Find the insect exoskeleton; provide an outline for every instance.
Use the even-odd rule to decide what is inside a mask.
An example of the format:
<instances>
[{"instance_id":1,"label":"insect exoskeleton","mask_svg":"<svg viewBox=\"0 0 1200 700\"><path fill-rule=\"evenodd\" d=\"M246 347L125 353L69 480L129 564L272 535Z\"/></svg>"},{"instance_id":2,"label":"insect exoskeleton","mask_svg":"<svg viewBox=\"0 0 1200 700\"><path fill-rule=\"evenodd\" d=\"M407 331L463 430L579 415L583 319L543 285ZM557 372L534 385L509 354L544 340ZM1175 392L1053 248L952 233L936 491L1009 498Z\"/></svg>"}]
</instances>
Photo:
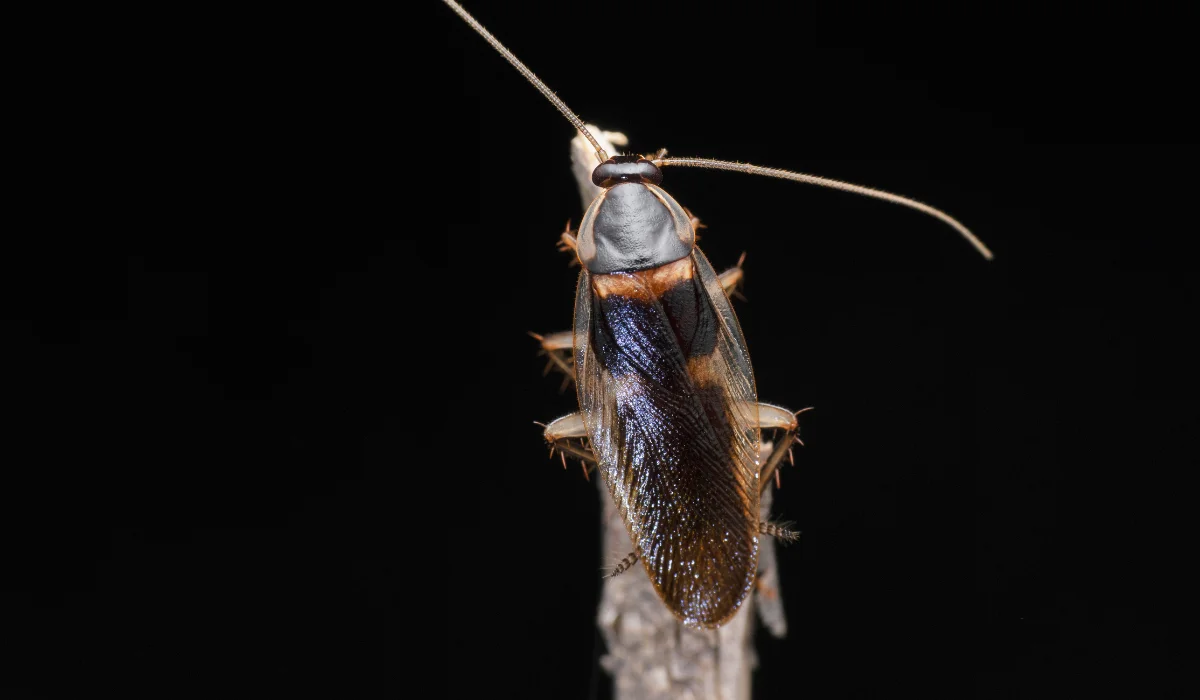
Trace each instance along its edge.
<instances>
[{"instance_id":1,"label":"insect exoskeleton","mask_svg":"<svg viewBox=\"0 0 1200 700\"><path fill-rule=\"evenodd\" d=\"M601 190L587 209L577 235L562 233L562 245L575 251L582 269L577 287L574 330L537 337L552 364L576 382L580 411L552 422L544 432L554 451L597 465L636 548L612 573L619 574L640 559L660 598L679 619L693 626L712 628L727 622L740 608L756 577L759 533L792 540L796 533L760 520L760 493L795 438L796 416L781 407L758 403L748 350L727 295L742 277L740 268L718 275L695 244L694 218L660 187L662 166L698 167L771 177L836 189L898 204L933 216L956 230L988 260L993 254L968 228L943 211L902 195L808 174L741 163L698 158L620 156L612 159L579 117L507 49L454 0L444 0L551 102L591 145L599 163L591 179ZM778 429L785 435L768 450L763 449L761 430Z\"/></svg>"},{"instance_id":2,"label":"insect exoskeleton","mask_svg":"<svg viewBox=\"0 0 1200 700\"><path fill-rule=\"evenodd\" d=\"M585 212L574 246L582 269L576 295L573 353L580 412L558 420L546 428L546 439L561 446L585 437L635 547L618 572L640 559L662 601L687 625L717 627L735 614L754 584L758 554L760 477L765 462L760 457L760 410L746 344L719 277L697 247L690 215L661 187L662 173L651 161L633 155L607 159L594 170L593 183L605 188ZM792 413L768 406L769 427L796 429Z\"/></svg>"}]
</instances>

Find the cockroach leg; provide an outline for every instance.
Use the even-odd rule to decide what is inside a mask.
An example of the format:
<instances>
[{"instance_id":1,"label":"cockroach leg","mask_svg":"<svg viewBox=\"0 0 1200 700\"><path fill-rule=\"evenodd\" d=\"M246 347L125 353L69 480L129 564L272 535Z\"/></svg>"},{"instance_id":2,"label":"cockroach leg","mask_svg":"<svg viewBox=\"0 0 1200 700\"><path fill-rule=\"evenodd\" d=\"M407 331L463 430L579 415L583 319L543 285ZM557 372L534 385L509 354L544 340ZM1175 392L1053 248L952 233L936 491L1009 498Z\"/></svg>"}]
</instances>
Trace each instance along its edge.
<instances>
[{"instance_id":1,"label":"cockroach leg","mask_svg":"<svg viewBox=\"0 0 1200 700\"><path fill-rule=\"evenodd\" d=\"M787 457L798 430L798 422L795 414L781 407L760 402L757 406L758 426L760 430L776 430L783 431L783 435L771 444L770 453L765 457L760 473L760 491L765 489L772 479L778 476L777 470L781 461Z\"/></svg>"},{"instance_id":2,"label":"cockroach leg","mask_svg":"<svg viewBox=\"0 0 1200 700\"><path fill-rule=\"evenodd\" d=\"M550 445L551 453L558 452L566 469L566 458L570 456L580 461L586 478L596 466L595 456L586 444L587 432L580 413L572 413L555 420L545 427L544 436Z\"/></svg>"},{"instance_id":3,"label":"cockroach leg","mask_svg":"<svg viewBox=\"0 0 1200 700\"><path fill-rule=\"evenodd\" d=\"M571 261L568 267L574 268L576 264L580 264L580 257L575 249L575 234L579 233L570 227L572 222L568 221L565 228L562 233L558 234L558 252L571 252Z\"/></svg>"},{"instance_id":4,"label":"cockroach leg","mask_svg":"<svg viewBox=\"0 0 1200 700\"><path fill-rule=\"evenodd\" d=\"M770 536L785 543L791 543L797 541L801 533L790 528L790 523L780 524L765 521L761 521L759 529L760 533L766 535Z\"/></svg>"},{"instance_id":5,"label":"cockroach leg","mask_svg":"<svg viewBox=\"0 0 1200 700\"><path fill-rule=\"evenodd\" d=\"M569 251L575 254L576 250L576 236L577 230L571 229L571 221L568 221L564 230L560 235L557 245L557 249L561 252L565 252Z\"/></svg>"},{"instance_id":6,"label":"cockroach leg","mask_svg":"<svg viewBox=\"0 0 1200 700\"><path fill-rule=\"evenodd\" d=\"M529 335L539 342L541 349L540 354L545 354L548 358L548 363L544 374L548 373L550 369L558 369L567 377L561 390L564 390L574 378L573 335L572 331L562 331L543 336L530 331Z\"/></svg>"},{"instance_id":7,"label":"cockroach leg","mask_svg":"<svg viewBox=\"0 0 1200 700\"><path fill-rule=\"evenodd\" d=\"M701 229L707 228L707 226L701 223L700 218L694 215L687 207L683 207L685 213L689 218L689 222L693 229L693 230L697 231Z\"/></svg>"},{"instance_id":8,"label":"cockroach leg","mask_svg":"<svg viewBox=\"0 0 1200 700\"><path fill-rule=\"evenodd\" d=\"M771 452L760 471L760 494L772 481L776 481L777 471L780 463L787 454L787 445L791 438L790 436L785 436L784 439L773 443ZM777 487L782 485L777 482Z\"/></svg>"},{"instance_id":9,"label":"cockroach leg","mask_svg":"<svg viewBox=\"0 0 1200 700\"><path fill-rule=\"evenodd\" d=\"M530 332L529 335L539 341L540 344L545 352L550 353L558 351L571 351L573 346L573 331L561 331L544 336Z\"/></svg>"},{"instance_id":10,"label":"cockroach leg","mask_svg":"<svg viewBox=\"0 0 1200 700\"><path fill-rule=\"evenodd\" d=\"M639 559L639 554L635 551L630 553L623 558L606 578L612 578L617 576L631 568Z\"/></svg>"},{"instance_id":11,"label":"cockroach leg","mask_svg":"<svg viewBox=\"0 0 1200 700\"><path fill-rule=\"evenodd\" d=\"M556 245L558 251L571 253L571 259L569 263L569 267L574 267L579 264L576 239L577 230L571 228L571 222L569 219L564 230L560 235L559 239Z\"/></svg>"},{"instance_id":12,"label":"cockroach leg","mask_svg":"<svg viewBox=\"0 0 1200 700\"><path fill-rule=\"evenodd\" d=\"M576 439L582 439L587 437L587 428L579 411L562 416L544 427L544 435L547 441L553 444L561 440Z\"/></svg>"},{"instance_id":13,"label":"cockroach leg","mask_svg":"<svg viewBox=\"0 0 1200 700\"><path fill-rule=\"evenodd\" d=\"M741 294L739 289L744 280L744 272L742 268L742 264L745 258L745 253L743 253L735 267L726 270L718 275L718 279L727 296L739 298L744 301L746 299Z\"/></svg>"}]
</instances>

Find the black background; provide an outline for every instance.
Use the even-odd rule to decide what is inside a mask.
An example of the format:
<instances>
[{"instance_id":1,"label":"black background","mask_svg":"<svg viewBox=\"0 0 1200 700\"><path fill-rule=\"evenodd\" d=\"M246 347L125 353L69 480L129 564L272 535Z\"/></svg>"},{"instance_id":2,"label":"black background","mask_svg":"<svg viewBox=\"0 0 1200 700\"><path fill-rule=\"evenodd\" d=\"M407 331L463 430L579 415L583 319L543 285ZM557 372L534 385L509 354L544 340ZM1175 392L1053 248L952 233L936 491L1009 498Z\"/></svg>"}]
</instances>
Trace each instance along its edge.
<instances>
[{"instance_id":1,"label":"black background","mask_svg":"<svg viewBox=\"0 0 1200 700\"><path fill-rule=\"evenodd\" d=\"M5 263L14 306L5 325L9 454L3 473L5 685L52 697L80 684L164 696L220 691L260 695L314 687L361 697L397 695L422 679L456 697L604 697L593 616L599 591L598 496L578 471L549 462L534 424L574 409L542 370L526 332L569 328L575 275L554 239L582 211L567 163L571 127L450 10L431 2L415 16L329 16L320 11L166 17L73 17L53 43L88 36L91 51L39 54L54 80L30 80L25 115L52 136L19 188L31 216ZM805 532L781 557L789 639L759 639L755 697L872 697L910 691L937 697L1048 697L1104 689L1160 695L1180 688L1190 472L1197 466L1192 197L1195 190L1189 55L1181 17L1016 11L743 7L716 11L678 2L639 6L471 3L476 15L585 119L630 134L633 147L797 169L900 192L948 209L997 252L989 264L941 223L895 206L785 182L698 170L666 170L664 187L706 222L700 245L718 269L747 251L745 303L737 303L763 401L808 407L797 468L786 469L776 511Z\"/></svg>"}]
</instances>

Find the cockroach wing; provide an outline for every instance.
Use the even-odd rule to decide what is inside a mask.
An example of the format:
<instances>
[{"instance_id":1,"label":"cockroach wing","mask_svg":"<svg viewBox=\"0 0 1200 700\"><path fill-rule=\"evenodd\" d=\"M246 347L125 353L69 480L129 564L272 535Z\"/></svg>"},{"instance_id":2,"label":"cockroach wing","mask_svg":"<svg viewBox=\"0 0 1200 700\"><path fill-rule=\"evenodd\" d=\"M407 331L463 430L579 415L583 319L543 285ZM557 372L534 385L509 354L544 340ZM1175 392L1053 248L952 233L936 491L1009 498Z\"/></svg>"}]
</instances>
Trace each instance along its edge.
<instances>
[{"instance_id":1,"label":"cockroach wing","mask_svg":"<svg viewBox=\"0 0 1200 700\"><path fill-rule=\"evenodd\" d=\"M709 628L723 624L737 611L753 583L757 566L759 505L758 470L759 433L754 379L742 332L717 277L704 255L696 248L687 258L650 270L629 273L581 274L576 298L574 340L578 392L581 411L604 478L655 589L674 614L687 624Z\"/></svg>"}]
</instances>

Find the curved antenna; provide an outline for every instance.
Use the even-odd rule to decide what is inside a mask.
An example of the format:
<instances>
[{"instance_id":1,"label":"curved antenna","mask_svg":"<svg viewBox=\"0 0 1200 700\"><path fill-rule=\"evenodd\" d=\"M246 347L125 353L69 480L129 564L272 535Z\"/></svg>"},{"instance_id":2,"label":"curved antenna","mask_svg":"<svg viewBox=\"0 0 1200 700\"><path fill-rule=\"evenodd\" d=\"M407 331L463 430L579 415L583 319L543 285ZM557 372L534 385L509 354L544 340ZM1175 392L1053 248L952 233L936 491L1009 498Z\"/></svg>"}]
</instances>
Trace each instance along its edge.
<instances>
[{"instance_id":1,"label":"curved antenna","mask_svg":"<svg viewBox=\"0 0 1200 700\"><path fill-rule=\"evenodd\" d=\"M529 69L461 6L453 0L442 0L448 6L466 22L494 48L570 121L580 133L586 137L595 150L597 159L602 163L608 160L609 156L587 129L582 120Z\"/></svg>"},{"instance_id":2,"label":"curved antenna","mask_svg":"<svg viewBox=\"0 0 1200 700\"><path fill-rule=\"evenodd\" d=\"M988 260L992 260L994 256L984 243L960 222L943 211L913 199L885 191L813 175L740 163L699 158L671 158L659 157L651 160L657 167L672 166L672 165L726 170L790 180L839 190L887 201L921 211L942 221L955 229Z\"/></svg>"}]
</instances>

